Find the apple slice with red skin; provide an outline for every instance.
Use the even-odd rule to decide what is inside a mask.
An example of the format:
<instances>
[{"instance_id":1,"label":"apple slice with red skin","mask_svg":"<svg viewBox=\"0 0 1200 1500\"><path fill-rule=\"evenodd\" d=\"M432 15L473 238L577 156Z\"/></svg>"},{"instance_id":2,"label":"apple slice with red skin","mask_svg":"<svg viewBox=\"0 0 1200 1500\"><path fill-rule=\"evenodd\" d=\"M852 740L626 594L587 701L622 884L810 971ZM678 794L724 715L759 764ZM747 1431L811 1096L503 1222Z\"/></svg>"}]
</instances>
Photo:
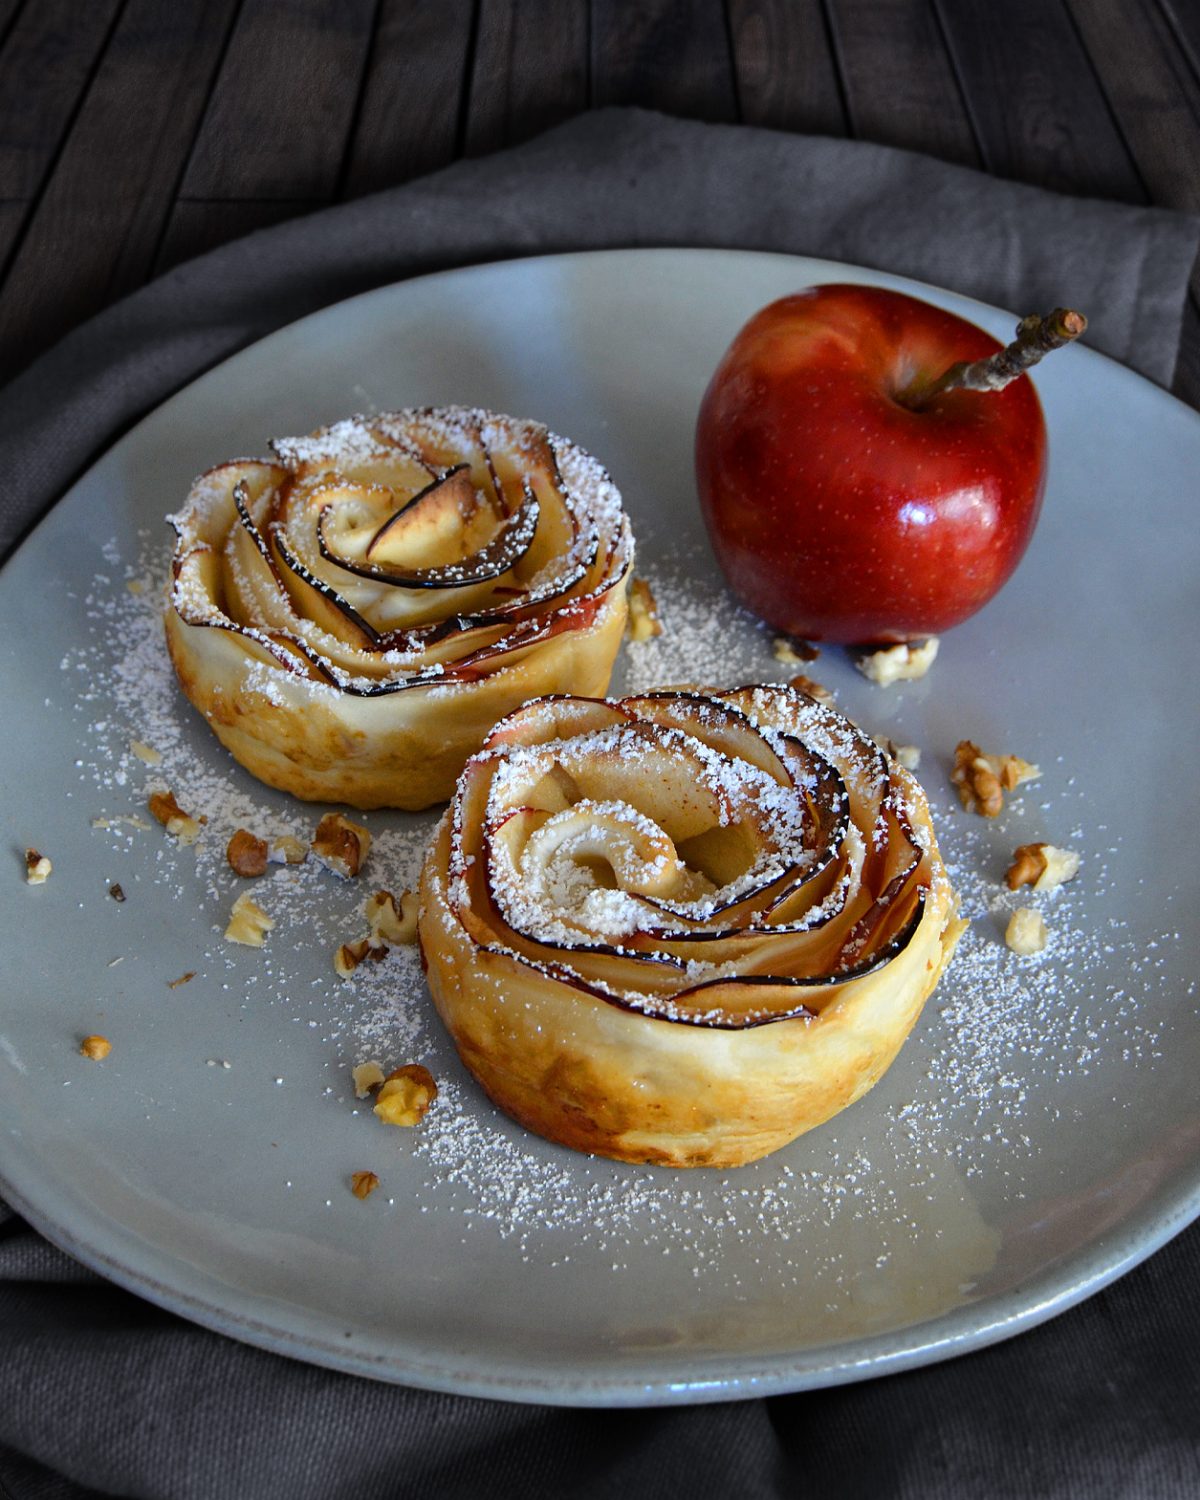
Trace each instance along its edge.
<instances>
[{"instance_id":1,"label":"apple slice with red skin","mask_svg":"<svg viewBox=\"0 0 1200 1500\"><path fill-rule=\"evenodd\" d=\"M462 463L434 481L410 499L381 526L366 547L365 556L368 563L403 568L412 566L414 548L425 552L460 543L467 523L480 506L468 465Z\"/></svg>"},{"instance_id":2,"label":"apple slice with red skin","mask_svg":"<svg viewBox=\"0 0 1200 1500\"><path fill-rule=\"evenodd\" d=\"M272 554L278 565L278 575L299 617L309 620L340 642L354 649L368 651L379 648L381 638L368 621L361 616L337 590L315 575L297 558L288 545L281 526L274 522L270 528Z\"/></svg>"},{"instance_id":3,"label":"apple slice with red skin","mask_svg":"<svg viewBox=\"0 0 1200 1500\"><path fill-rule=\"evenodd\" d=\"M759 312L738 334L713 376L701 406L696 435L696 473L701 506L719 562L735 592L777 630L807 639L863 644L914 639L944 632L979 610L1009 579L1032 537L1045 491L1046 431L1038 396L1022 368L1087 325L1077 313L1026 321L1008 352L984 330L927 302L879 287L832 284L785 297ZM1008 359L1004 388L960 388L982 361L995 367Z\"/></svg>"},{"instance_id":4,"label":"apple slice with red skin","mask_svg":"<svg viewBox=\"0 0 1200 1500\"><path fill-rule=\"evenodd\" d=\"M465 588L500 577L513 569L530 548L536 531L541 507L535 495L527 486L521 506L501 521L486 544L476 552L448 562L422 567L402 566L397 560L408 551L404 542L413 540L414 526L402 531L400 524L414 502L389 519L366 547L366 562L359 562L342 554L327 540L327 508L318 517L317 533L320 552L328 561L357 576L406 588L433 589ZM421 524L439 525L442 516L447 515L449 502L442 501L438 519L426 512ZM467 477L464 468L446 479ZM445 482L438 481L439 494L445 490Z\"/></svg>"}]
</instances>

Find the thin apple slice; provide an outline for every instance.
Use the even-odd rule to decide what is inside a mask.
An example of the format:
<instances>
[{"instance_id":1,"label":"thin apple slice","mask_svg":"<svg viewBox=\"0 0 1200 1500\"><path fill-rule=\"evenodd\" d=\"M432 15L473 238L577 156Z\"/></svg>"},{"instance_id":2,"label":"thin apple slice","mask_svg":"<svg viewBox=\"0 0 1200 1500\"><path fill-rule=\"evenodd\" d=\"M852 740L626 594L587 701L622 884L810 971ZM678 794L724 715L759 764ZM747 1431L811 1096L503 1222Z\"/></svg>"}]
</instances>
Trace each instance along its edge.
<instances>
[{"instance_id":1,"label":"thin apple slice","mask_svg":"<svg viewBox=\"0 0 1200 1500\"><path fill-rule=\"evenodd\" d=\"M628 724L632 717L620 705L602 700L556 695L538 699L513 711L493 727L484 743L486 748L509 745L534 746L556 740L566 740L584 734ZM563 769L556 764L550 768L550 774L557 776ZM573 800L581 795L575 783Z\"/></svg>"},{"instance_id":2,"label":"thin apple slice","mask_svg":"<svg viewBox=\"0 0 1200 1500\"><path fill-rule=\"evenodd\" d=\"M828 985L784 978L718 980L679 991L666 1002L639 1004L636 1008L647 1014L671 1021L724 1030L742 1030L772 1022L793 1019L815 1020L821 1007L833 997Z\"/></svg>"},{"instance_id":3,"label":"thin apple slice","mask_svg":"<svg viewBox=\"0 0 1200 1500\"><path fill-rule=\"evenodd\" d=\"M310 486L303 495L301 514L290 513L287 520L290 527L295 520L303 532L313 527L322 555L344 567L363 565L367 549L383 523L394 515L397 507L396 493L407 493L385 484L368 484L340 479Z\"/></svg>"},{"instance_id":4,"label":"thin apple slice","mask_svg":"<svg viewBox=\"0 0 1200 1500\"><path fill-rule=\"evenodd\" d=\"M677 690L672 692L656 692L623 700L634 717L681 729L733 763L743 762L757 768L783 786L792 785L792 774L740 709L705 694Z\"/></svg>"},{"instance_id":5,"label":"thin apple slice","mask_svg":"<svg viewBox=\"0 0 1200 1500\"><path fill-rule=\"evenodd\" d=\"M528 551L536 531L540 509L536 496L527 487L523 504L514 513L503 520L484 547L472 555L428 567L404 567L388 559L400 552L402 538L387 546L388 527L397 527L408 511L402 510L390 519L372 539L365 550L366 562L360 562L338 550L329 539L333 518L330 506L321 510L317 523L318 542L322 557L356 576L399 587L422 589L466 589L495 579L510 571ZM379 546L382 536L386 545Z\"/></svg>"},{"instance_id":6,"label":"thin apple slice","mask_svg":"<svg viewBox=\"0 0 1200 1500\"><path fill-rule=\"evenodd\" d=\"M333 587L317 577L295 557L284 538L282 526L274 522L270 529L272 552L279 566L279 576L300 618L308 620L343 644L364 651L378 650L379 634Z\"/></svg>"},{"instance_id":7,"label":"thin apple slice","mask_svg":"<svg viewBox=\"0 0 1200 1500\"><path fill-rule=\"evenodd\" d=\"M380 565L401 569L459 560L472 549L462 550L469 523L481 507L467 464L460 464L433 481L409 500L380 527L365 549L366 561Z\"/></svg>"},{"instance_id":8,"label":"thin apple slice","mask_svg":"<svg viewBox=\"0 0 1200 1500\"><path fill-rule=\"evenodd\" d=\"M497 482L505 493L533 492L541 503L541 522L534 544L516 571L517 582L524 583L535 577L556 560L576 560L581 548L595 556L596 550L590 535L584 539L579 518L565 501L565 488L551 444L541 435L529 434L522 445L494 455L493 461Z\"/></svg>"}]
</instances>

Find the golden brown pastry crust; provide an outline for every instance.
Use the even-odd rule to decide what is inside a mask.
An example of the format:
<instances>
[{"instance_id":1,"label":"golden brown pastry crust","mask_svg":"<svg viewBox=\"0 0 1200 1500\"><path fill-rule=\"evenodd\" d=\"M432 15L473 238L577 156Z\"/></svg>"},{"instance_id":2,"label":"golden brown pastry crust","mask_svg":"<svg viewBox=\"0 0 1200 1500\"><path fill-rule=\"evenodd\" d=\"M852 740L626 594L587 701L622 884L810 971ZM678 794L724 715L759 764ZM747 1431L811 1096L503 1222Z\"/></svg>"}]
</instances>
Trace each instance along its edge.
<instances>
[{"instance_id":1,"label":"golden brown pastry crust","mask_svg":"<svg viewBox=\"0 0 1200 1500\"><path fill-rule=\"evenodd\" d=\"M578 699L528 705L500 724L465 769L422 872L420 937L434 1001L466 1064L494 1101L529 1129L572 1148L635 1162L728 1167L757 1159L826 1120L864 1094L888 1068L934 987L962 928L919 785L839 715L788 688L718 694L676 692L589 706ZM646 791L639 808L634 762L641 756Z\"/></svg>"},{"instance_id":2,"label":"golden brown pastry crust","mask_svg":"<svg viewBox=\"0 0 1200 1500\"><path fill-rule=\"evenodd\" d=\"M447 798L464 763L499 717L530 697L556 691L604 692L624 629L633 540L615 488L597 461L537 424L475 410L445 407L354 418L301 439L279 440L273 460L228 462L199 477L174 523L177 535L165 621L168 646L181 686L235 758L261 780L306 799L417 810Z\"/></svg>"}]
</instances>

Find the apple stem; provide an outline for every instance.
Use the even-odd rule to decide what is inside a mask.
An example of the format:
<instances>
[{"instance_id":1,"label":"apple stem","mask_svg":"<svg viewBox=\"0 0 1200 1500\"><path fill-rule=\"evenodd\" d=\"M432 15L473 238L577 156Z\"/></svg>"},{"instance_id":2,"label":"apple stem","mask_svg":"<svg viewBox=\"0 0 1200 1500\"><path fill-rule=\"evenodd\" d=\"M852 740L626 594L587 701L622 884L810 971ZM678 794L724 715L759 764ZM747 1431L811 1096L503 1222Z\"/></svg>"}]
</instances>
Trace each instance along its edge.
<instances>
[{"instance_id":1,"label":"apple stem","mask_svg":"<svg viewBox=\"0 0 1200 1500\"><path fill-rule=\"evenodd\" d=\"M958 362L947 369L941 376L905 404L915 407L924 406L935 397L949 390L997 391L1002 389L1037 363L1048 353L1077 339L1087 328L1087 318L1077 311L1059 308L1045 316L1031 315L1021 320L1016 329L1017 338L997 354L972 362Z\"/></svg>"}]
</instances>

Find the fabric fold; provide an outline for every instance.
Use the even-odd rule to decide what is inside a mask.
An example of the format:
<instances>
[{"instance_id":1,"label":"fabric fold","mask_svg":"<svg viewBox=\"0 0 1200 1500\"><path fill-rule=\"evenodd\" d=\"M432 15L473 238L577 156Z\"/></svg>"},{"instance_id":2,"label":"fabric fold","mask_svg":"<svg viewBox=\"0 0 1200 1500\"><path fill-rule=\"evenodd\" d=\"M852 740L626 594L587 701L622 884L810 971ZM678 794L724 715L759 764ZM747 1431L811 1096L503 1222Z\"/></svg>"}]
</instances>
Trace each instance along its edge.
<instances>
[{"instance_id":1,"label":"fabric fold","mask_svg":"<svg viewBox=\"0 0 1200 1500\"><path fill-rule=\"evenodd\" d=\"M55 1500L104 1494L304 1500L366 1495L677 1494L769 1496L824 1491L860 1495L1194 1493L1200 1477L1194 1370L1199 1316L1180 1289L1195 1282L1200 1230L1194 1226L1115 1286L1022 1339L900 1376L764 1401L632 1413L552 1410L442 1396L336 1374L221 1338L111 1286L46 1242L0 1202L0 1490ZM0 391L0 446L7 468L0 508L0 552L7 551L99 453L140 417L205 370L274 329L338 300L402 279L464 265L550 252L649 246L729 247L810 255L898 273L1022 312L1068 302L1090 315L1089 344L1165 385L1173 373L1200 219L1150 208L1071 198L879 145L680 120L636 109L604 109L581 116L522 146L252 235L181 266L83 324Z\"/></svg>"},{"instance_id":2,"label":"fabric fold","mask_svg":"<svg viewBox=\"0 0 1200 1500\"><path fill-rule=\"evenodd\" d=\"M584 114L517 148L456 164L431 176L250 235L179 267L75 329L0 393L0 450L6 454L8 482L0 504L0 552L5 552L98 453L128 426L204 370L274 329L343 298L406 278L458 266L559 251L652 246L725 247L811 255L901 274L1022 312L1063 304L1080 306L1092 319L1087 342L1163 385L1170 382L1177 353L1187 281L1200 239L1200 217L1061 195L881 145L682 120L639 109L609 108Z\"/></svg>"}]
</instances>

